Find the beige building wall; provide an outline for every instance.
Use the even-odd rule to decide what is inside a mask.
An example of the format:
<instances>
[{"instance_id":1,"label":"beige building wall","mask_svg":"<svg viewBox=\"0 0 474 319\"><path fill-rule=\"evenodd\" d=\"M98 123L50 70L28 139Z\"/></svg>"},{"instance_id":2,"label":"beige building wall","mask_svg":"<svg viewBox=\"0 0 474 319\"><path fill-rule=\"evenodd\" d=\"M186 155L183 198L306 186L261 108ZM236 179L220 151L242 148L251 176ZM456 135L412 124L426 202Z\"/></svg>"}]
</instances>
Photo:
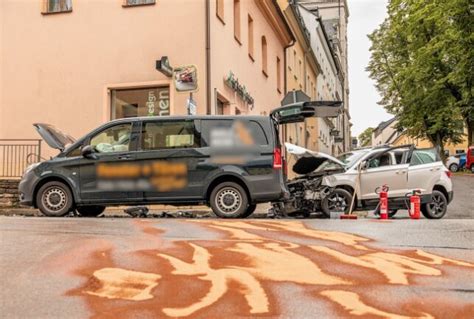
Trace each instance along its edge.
<instances>
[{"instance_id":1,"label":"beige building wall","mask_svg":"<svg viewBox=\"0 0 474 319\"><path fill-rule=\"evenodd\" d=\"M184 0L178 11L175 0L161 0L150 6L122 7L121 1L99 1L73 0L73 12L42 15L42 1L28 1L2 0L0 16L2 27L1 40L3 47L1 52L0 83L3 92L0 103L2 112L0 138L37 138L31 123L44 122L52 124L76 137L81 136L111 118L110 109L110 89L164 85L172 85L170 79L155 70L155 60L166 55L174 65L194 64L198 67L200 84L205 84L205 7L203 1ZM171 114L185 114L185 103L187 95L170 90ZM193 96L200 106L205 105L205 86ZM200 114L205 108L198 108Z\"/></svg>"},{"instance_id":2,"label":"beige building wall","mask_svg":"<svg viewBox=\"0 0 474 319\"><path fill-rule=\"evenodd\" d=\"M285 28L284 21L278 21L278 15L272 0L243 0L237 1L240 13L240 21L235 21L239 18L234 16L235 0L211 1L211 80L213 104L224 103L227 114L239 114L268 115L272 109L279 106L284 94L284 50L291 42L291 36ZM247 103L232 89L227 85L225 80L231 71L240 84L244 86L254 101L254 105ZM264 51L266 51L266 69L264 65ZM212 110L212 114L216 114L218 110L215 106ZM223 9L218 11L219 2L223 4ZM266 48L262 45L262 38L265 38ZM249 21L252 21L250 29L254 31L249 32ZM235 32L236 24L239 31ZM274 23L275 19L278 23Z\"/></svg>"},{"instance_id":3,"label":"beige building wall","mask_svg":"<svg viewBox=\"0 0 474 319\"><path fill-rule=\"evenodd\" d=\"M72 0L72 12L51 14L42 14L44 1L38 0L0 0L0 139L13 138L39 138L33 127L32 123L49 123L77 138L112 118L111 109L112 99L123 104L115 90L169 87L169 113L173 115L187 115L186 103L190 93L176 93L171 79L155 69L155 61L167 55L172 66L195 65L198 70L199 90L193 94L198 114L206 114L208 101L211 115L217 113L217 97L227 101L226 113L231 114L268 114L272 108L279 105L283 95L284 47L291 43L292 35L272 0L240 0L241 39L239 44L234 37L234 0L209 0L210 42L210 86L207 85L206 44L206 0L156 0L155 4L124 7L123 1L101 0ZM254 100L252 107L225 84L224 78L232 71ZM249 14L253 17L254 37L254 61L248 57L248 41L247 18ZM261 36L265 36L267 45L267 75L262 74L262 59ZM42 156L46 157L58 153L43 144ZM221 21L217 15L217 3L224 3L224 17ZM280 60L277 73L277 56ZM206 96L209 88L209 102ZM281 83L277 84L278 75Z\"/></svg>"},{"instance_id":4,"label":"beige building wall","mask_svg":"<svg viewBox=\"0 0 474 319\"><path fill-rule=\"evenodd\" d=\"M402 134L394 141L393 146L399 146L409 144L414 144L418 148L428 148L433 147L433 144L429 141L425 139L417 139L409 137L405 134ZM461 143L457 144L447 143L444 147L445 151L449 152L449 155L454 155L460 152L466 152L468 148L467 135ZM467 133L467 130L464 132Z\"/></svg>"}]
</instances>

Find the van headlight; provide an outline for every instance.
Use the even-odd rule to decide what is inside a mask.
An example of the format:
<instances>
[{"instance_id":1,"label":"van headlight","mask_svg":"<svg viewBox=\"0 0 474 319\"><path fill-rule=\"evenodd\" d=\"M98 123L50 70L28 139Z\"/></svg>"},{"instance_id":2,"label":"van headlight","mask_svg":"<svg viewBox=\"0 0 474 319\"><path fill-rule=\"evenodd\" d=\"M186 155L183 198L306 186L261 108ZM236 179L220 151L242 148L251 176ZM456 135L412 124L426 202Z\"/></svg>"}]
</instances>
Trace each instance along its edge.
<instances>
[{"instance_id":1,"label":"van headlight","mask_svg":"<svg viewBox=\"0 0 474 319\"><path fill-rule=\"evenodd\" d=\"M38 163L34 163L28 166L25 170L23 174L23 176L24 176L34 169L42 163L40 162L36 162Z\"/></svg>"}]
</instances>

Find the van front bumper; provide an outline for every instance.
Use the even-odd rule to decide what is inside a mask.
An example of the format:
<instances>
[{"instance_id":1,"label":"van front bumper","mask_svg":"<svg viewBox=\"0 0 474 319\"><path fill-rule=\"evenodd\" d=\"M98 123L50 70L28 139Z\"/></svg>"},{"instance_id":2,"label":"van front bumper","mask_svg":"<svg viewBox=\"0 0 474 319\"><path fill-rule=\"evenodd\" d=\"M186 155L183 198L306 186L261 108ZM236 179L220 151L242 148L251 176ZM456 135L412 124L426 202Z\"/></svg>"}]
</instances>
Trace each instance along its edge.
<instances>
[{"instance_id":1,"label":"van front bumper","mask_svg":"<svg viewBox=\"0 0 474 319\"><path fill-rule=\"evenodd\" d=\"M34 189L36 184L38 180L38 177L32 172L28 172L30 173L25 174L21 180L18 187L19 195L19 201L21 205L28 206L34 206Z\"/></svg>"}]
</instances>

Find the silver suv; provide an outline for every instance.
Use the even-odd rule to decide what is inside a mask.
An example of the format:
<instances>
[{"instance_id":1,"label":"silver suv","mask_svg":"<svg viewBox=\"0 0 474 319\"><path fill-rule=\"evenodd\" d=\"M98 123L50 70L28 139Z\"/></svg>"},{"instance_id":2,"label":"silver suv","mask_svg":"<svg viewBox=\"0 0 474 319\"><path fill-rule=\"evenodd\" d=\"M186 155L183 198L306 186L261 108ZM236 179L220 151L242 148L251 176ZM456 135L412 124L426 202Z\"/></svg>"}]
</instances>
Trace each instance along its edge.
<instances>
[{"instance_id":1,"label":"silver suv","mask_svg":"<svg viewBox=\"0 0 474 319\"><path fill-rule=\"evenodd\" d=\"M295 145L287 143L286 147L289 154L295 157L295 163L292 169L298 176L286 183L290 192L290 197L278 202L274 202L272 206L274 213L284 215L295 213L307 214L320 211L329 216L331 212L349 212L352 203L354 209L378 211L379 196L378 189L385 184L389 187L388 195L390 215L395 215L397 210L409 208L409 195L415 190L419 190L421 194L421 209L424 216L430 219L440 219L446 214L448 204L453 200L453 193L450 171L444 166L435 149L417 149L412 145L407 145L395 147L385 146L357 150L343 154L336 158L323 153L311 151Z\"/></svg>"}]
</instances>

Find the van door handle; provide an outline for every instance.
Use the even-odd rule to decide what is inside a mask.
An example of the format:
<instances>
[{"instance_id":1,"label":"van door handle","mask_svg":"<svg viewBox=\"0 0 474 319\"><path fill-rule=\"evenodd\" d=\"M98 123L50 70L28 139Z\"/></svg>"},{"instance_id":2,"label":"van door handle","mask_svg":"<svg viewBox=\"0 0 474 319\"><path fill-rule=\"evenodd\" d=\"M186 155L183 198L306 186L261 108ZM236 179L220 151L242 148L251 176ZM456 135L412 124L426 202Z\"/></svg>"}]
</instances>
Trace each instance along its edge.
<instances>
[{"instance_id":1,"label":"van door handle","mask_svg":"<svg viewBox=\"0 0 474 319\"><path fill-rule=\"evenodd\" d=\"M438 171L441 169L439 168L431 168L430 171Z\"/></svg>"},{"instance_id":2,"label":"van door handle","mask_svg":"<svg viewBox=\"0 0 474 319\"><path fill-rule=\"evenodd\" d=\"M129 155L121 155L117 157L119 158L117 159L122 160L131 159L131 156Z\"/></svg>"},{"instance_id":3,"label":"van door handle","mask_svg":"<svg viewBox=\"0 0 474 319\"><path fill-rule=\"evenodd\" d=\"M405 174L405 171L403 170L399 171L397 171L396 174Z\"/></svg>"}]
</instances>

